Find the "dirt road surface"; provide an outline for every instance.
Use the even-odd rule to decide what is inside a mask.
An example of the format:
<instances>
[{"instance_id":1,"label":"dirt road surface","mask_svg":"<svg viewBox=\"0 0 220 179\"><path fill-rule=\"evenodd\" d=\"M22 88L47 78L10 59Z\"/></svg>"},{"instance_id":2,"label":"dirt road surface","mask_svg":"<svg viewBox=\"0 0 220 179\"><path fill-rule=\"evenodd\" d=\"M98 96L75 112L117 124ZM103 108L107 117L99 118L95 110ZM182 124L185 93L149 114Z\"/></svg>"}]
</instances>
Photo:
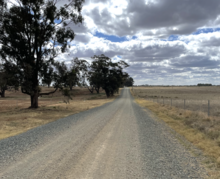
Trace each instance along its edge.
<instances>
[{"instance_id":1,"label":"dirt road surface","mask_svg":"<svg viewBox=\"0 0 220 179\"><path fill-rule=\"evenodd\" d=\"M201 168L197 159L190 154L166 128L168 128L162 123L158 122L154 119L143 109L136 104L128 89L123 89L120 97L113 102L104 105L90 110L67 117L45 125L38 127L20 135L8 138L0 141L0 178L21 179L42 179L46 178L57 179L151 179L157 178L159 179L190 178L203 178L205 171Z\"/></svg>"}]
</instances>

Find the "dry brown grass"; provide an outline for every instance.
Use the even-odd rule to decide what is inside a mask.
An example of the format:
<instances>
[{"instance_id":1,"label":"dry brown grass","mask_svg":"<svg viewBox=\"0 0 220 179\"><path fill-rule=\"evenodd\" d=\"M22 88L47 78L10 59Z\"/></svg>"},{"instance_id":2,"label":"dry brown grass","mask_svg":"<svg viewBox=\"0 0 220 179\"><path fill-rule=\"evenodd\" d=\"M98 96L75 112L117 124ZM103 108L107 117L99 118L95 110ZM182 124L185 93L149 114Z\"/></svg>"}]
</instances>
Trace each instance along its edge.
<instances>
[{"instance_id":1,"label":"dry brown grass","mask_svg":"<svg viewBox=\"0 0 220 179\"><path fill-rule=\"evenodd\" d=\"M172 100L172 106L179 108L193 111L202 112L208 115L208 100L210 100L210 115L212 116L216 116L220 117L220 87L216 86L212 86L210 87L135 87L134 89L134 93L138 96L153 101L168 105L171 105L171 98ZM184 104L184 99L185 101L185 107Z\"/></svg>"},{"instance_id":2,"label":"dry brown grass","mask_svg":"<svg viewBox=\"0 0 220 179\"><path fill-rule=\"evenodd\" d=\"M63 98L60 92L56 92L55 94L48 96L44 96L39 99L39 109L29 109L30 103L29 95L25 95L20 92L6 92L6 98L0 98L0 140L5 138L19 134L38 126L54 121L60 118L64 117L90 109L104 104L110 102L116 98L111 98L107 99L103 91L99 94L92 94L85 88L77 88L73 90L73 100L69 100L69 104L64 103ZM43 88L44 91L48 91L52 89Z\"/></svg>"},{"instance_id":3,"label":"dry brown grass","mask_svg":"<svg viewBox=\"0 0 220 179\"><path fill-rule=\"evenodd\" d=\"M220 86L215 86L199 87L195 86L189 87L183 86L181 87L134 87L134 89L135 93L140 95L143 96L148 96L155 97L153 96L169 98L188 99L201 100L201 99L206 100L220 100Z\"/></svg>"},{"instance_id":4,"label":"dry brown grass","mask_svg":"<svg viewBox=\"0 0 220 179\"><path fill-rule=\"evenodd\" d=\"M136 102L142 106L147 108L151 110L155 116L167 123L170 127L183 136L189 141L203 151L205 156L207 156L206 160L203 161L208 169L211 178L220 178L220 171L219 173L220 165L220 119L217 117L207 117L207 115L201 112L195 112L165 105L143 99L136 96Z\"/></svg>"}]
</instances>

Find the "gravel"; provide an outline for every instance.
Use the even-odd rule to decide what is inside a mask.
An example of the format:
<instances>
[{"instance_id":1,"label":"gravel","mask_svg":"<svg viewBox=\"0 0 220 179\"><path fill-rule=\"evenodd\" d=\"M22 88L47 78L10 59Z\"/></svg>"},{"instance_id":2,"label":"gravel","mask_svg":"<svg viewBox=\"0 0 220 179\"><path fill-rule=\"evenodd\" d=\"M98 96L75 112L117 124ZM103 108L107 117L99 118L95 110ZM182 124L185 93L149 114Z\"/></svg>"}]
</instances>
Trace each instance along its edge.
<instances>
[{"instance_id":1,"label":"gravel","mask_svg":"<svg viewBox=\"0 0 220 179\"><path fill-rule=\"evenodd\" d=\"M90 178L100 179L107 178L132 178L130 179L139 178L150 179L159 178L163 179L185 178L203 178L207 176L205 171L200 165L198 161L179 141L174 135L170 133L166 125L150 117L148 112L136 104L128 89L124 89L121 96L112 102L96 108L63 118L51 123L38 127L16 136L1 140L0 143L0 178L25 178L29 179L36 178L36 179L43 178Z\"/></svg>"}]
</instances>

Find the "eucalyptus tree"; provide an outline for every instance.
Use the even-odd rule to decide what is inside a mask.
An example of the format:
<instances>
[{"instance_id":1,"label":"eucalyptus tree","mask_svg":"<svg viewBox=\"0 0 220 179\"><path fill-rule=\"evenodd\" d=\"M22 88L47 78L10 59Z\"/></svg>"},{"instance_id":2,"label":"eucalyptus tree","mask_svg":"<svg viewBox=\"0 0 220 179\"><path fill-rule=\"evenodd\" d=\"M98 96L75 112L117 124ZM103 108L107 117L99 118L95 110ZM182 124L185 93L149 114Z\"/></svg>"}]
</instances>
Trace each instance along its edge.
<instances>
[{"instance_id":1,"label":"eucalyptus tree","mask_svg":"<svg viewBox=\"0 0 220 179\"><path fill-rule=\"evenodd\" d=\"M66 87L66 83L67 79L68 68L66 64L64 62L60 62L56 61L53 65L54 65L54 72L52 76L53 82L54 82L54 86L59 87L61 90L64 87Z\"/></svg>"},{"instance_id":2,"label":"eucalyptus tree","mask_svg":"<svg viewBox=\"0 0 220 179\"><path fill-rule=\"evenodd\" d=\"M133 78L129 76L127 76L129 77L125 79L125 80L124 86L131 87L129 86L133 86L134 82Z\"/></svg>"},{"instance_id":3,"label":"eucalyptus tree","mask_svg":"<svg viewBox=\"0 0 220 179\"><path fill-rule=\"evenodd\" d=\"M89 63L85 60L76 58L72 60L70 65L68 65L63 62L55 62L54 64L55 68L54 72L57 74L54 74L54 79L53 77L54 82L60 85L60 88L66 87L64 88L69 88L70 91L72 91L73 87L76 86L83 86L85 79L87 76L88 67Z\"/></svg>"},{"instance_id":4,"label":"eucalyptus tree","mask_svg":"<svg viewBox=\"0 0 220 179\"><path fill-rule=\"evenodd\" d=\"M70 42L74 39L75 35L73 30L69 28L70 24L73 23L77 24L82 23L83 19L81 12L84 0L70 0L66 1L50 0L14 0L9 6L7 1L7 7L3 6L5 11L0 12L0 56L5 62L17 65L19 72L18 72L21 83L21 92L31 96L31 108L38 108L38 97L42 95L48 95L54 93L59 87L58 81L54 83L54 90L48 93L42 93L39 85L41 78L45 77L44 73L50 71L51 67L53 68L54 60L58 55L67 51L68 47L70 47ZM0 4L6 4L6 0L0 0Z\"/></svg>"},{"instance_id":5,"label":"eucalyptus tree","mask_svg":"<svg viewBox=\"0 0 220 179\"><path fill-rule=\"evenodd\" d=\"M81 59L79 59L76 57L75 59L71 60L71 65L68 72L67 79L67 84L69 87L71 91L73 87L74 86L85 86L85 83L87 75L89 63L85 60Z\"/></svg>"},{"instance_id":6,"label":"eucalyptus tree","mask_svg":"<svg viewBox=\"0 0 220 179\"><path fill-rule=\"evenodd\" d=\"M99 94L101 86L102 86L102 82L103 80L102 76L99 75L101 74L99 70L97 70L98 68L97 64L93 63L92 63L91 67L91 71L88 72L88 78L89 84L88 88L91 93L93 93L93 92L95 89L98 94Z\"/></svg>"},{"instance_id":7,"label":"eucalyptus tree","mask_svg":"<svg viewBox=\"0 0 220 179\"><path fill-rule=\"evenodd\" d=\"M119 87L124 83L124 79L126 78L128 74L124 72L123 71L124 68L128 67L128 64L122 60L118 62L112 62L112 60L108 57L103 54L99 55L95 55L92 57L91 58L93 59L92 63L90 67L89 76L88 74L88 79L92 85L96 86L96 88L98 88L102 87L105 91L107 97L113 96L115 92L118 92Z\"/></svg>"},{"instance_id":8,"label":"eucalyptus tree","mask_svg":"<svg viewBox=\"0 0 220 179\"><path fill-rule=\"evenodd\" d=\"M13 90L18 90L19 86L19 82L18 78L17 67L16 65L7 63L3 64L0 63L0 95L1 97L5 97L5 92L6 90L10 90L15 89ZM8 70L10 69L11 71Z\"/></svg>"},{"instance_id":9,"label":"eucalyptus tree","mask_svg":"<svg viewBox=\"0 0 220 179\"><path fill-rule=\"evenodd\" d=\"M42 78L42 84L44 84L48 86L48 88L49 88L54 79L53 78L54 72L54 68L52 66L48 67L47 65L44 65L43 69Z\"/></svg>"}]
</instances>

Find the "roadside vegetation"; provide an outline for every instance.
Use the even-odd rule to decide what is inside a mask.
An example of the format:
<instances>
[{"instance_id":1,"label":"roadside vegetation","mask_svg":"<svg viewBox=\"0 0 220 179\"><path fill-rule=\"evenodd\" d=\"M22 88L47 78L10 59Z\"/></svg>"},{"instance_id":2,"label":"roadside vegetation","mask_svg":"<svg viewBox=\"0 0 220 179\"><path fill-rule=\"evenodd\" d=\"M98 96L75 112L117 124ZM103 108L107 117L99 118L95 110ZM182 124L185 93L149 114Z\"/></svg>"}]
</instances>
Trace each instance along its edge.
<instances>
[{"instance_id":1,"label":"roadside vegetation","mask_svg":"<svg viewBox=\"0 0 220 179\"><path fill-rule=\"evenodd\" d=\"M37 0L33 1L19 0L9 6L6 0L0 0L0 88L0 94L3 98L7 95L6 90L11 89L18 90L30 97L30 108L39 108L38 102L40 97L51 95L61 90L64 96L71 98L70 92L75 86L83 87L87 87L92 94L94 90L98 93L101 87L104 90L107 97L113 96L130 76L122 70L129 66L125 61L114 62L108 57L103 54L99 55L93 55L91 63L77 57L73 59L66 59L62 62L57 60L58 56L64 53L70 53L70 42L74 40L76 33L69 27L74 24L79 24L83 22L83 18L81 12L84 0L70 0L65 4L61 4L57 1L51 0L47 1ZM41 85L54 86L46 92L42 90ZM70 64L65 62L70 60Z\"/></svg>"},{"instance_id":2,"label":"roadside vegetation","mask_svg":"<svg viewBox=\"0 0 220 179\"><path fill-rule=\"evenodd\" d=\"M45 1L39 0L32 1L20 0L11 3L6 0L0 0L0 139L6 138L26 131L32 128L58 119L69 115L96 107L111 101L119 94L119 88L124 86L127 79L131 79L129 75L123 70L129 65L123 61L115 62L103 54L92 56L90 64L87 60L76 57L67 58L62 61L56 59L63 53L71 53L71 41L73 41L76 35L70 27L75 24L80 24L84 21L81 12L85 0L70 0L65 4L52 0Z\"/></svg>"},{"instance_id":3,"label":"roadside vegetation","mask_svg":"<svg viewBox=\"0 0 220 179\"><path fill-rule=\"evenodd\" d=\"M153 101L170 106L175 106L175 107L191 111L203 113L206 115L215 116L220 118L220 87L218 86L193 86L189 87L185 86L180 87L176 86L170 87L165 87L160 86L156 87L135 87L134 90L135 94L139 96L140 97Z\"/></svg>"},{"instance_id":4,"label":"roadside vegetation","mask_svg":"<svg viewBox=\"0 0 220 179\"><path fill-rule=\"evenodd\" d=\"M35 109L29 109L29 98L24 94L19 91L16 92L12 91L6 91L6 98L0 98L0 140L5 138L19 134L24 132L35 127L48 123L67 116L87 110L97 107L112 101L120 94L116 94L113 98L106 98L105 92L101 88L99 94L91 94L87 88L82 88L76 87L71 91L72 99L68 103L66 97L63 96L61 91L57 91L52 95L39 98L39 108ZM47 92L52 89L46 87L42 87L43 91Z\"/></svg>"},{"instance_id":5,"label":"roadside vegetation","mask_svg":"<svg viewBox=\"0 0 220 179\"><path fill-rule=\"evenodd\" d=\"M214 98L217 92L216 87L210 87L214 89L209 89L209 91L216 91L216 93L207 93L207 87L202 89L199 87L188 88L186 87L175 87L175 90L171 87L167 88L157 87L152 87L155 89L151 89L151 87L144 88L134 88L133 91L131 90L132 93L135 97L136 102L140 105L147 108L152 111L155 116L162 120L178 133L185 137L189 141L197 147L203 151L204 155L208 157L203 161L210 170L209 174L215 178L220 178L220 172L218 171L220 168L220 118L215 116L207 116L207 113L200 112L196 111L186 110L172 106L164 104L157 103L157 100L153 101L149 100L146 96L150 96L177 97L181 98L182 94L186 99L186 93L183 91L187 92L189 98L210 98ZM181 94L178 96L177 94Z\"/></svg>"}]
</instances>

